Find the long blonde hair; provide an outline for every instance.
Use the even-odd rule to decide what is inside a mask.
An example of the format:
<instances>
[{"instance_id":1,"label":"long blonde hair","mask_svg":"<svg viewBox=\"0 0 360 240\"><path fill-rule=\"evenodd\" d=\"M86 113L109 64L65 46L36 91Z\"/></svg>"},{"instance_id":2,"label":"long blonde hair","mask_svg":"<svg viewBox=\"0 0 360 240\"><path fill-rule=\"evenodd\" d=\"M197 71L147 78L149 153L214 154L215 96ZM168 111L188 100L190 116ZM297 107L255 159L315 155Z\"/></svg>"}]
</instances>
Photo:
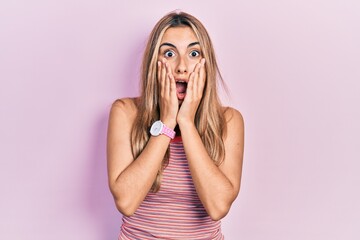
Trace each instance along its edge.
<instances>
[{"instance_id":1,"label":"long blonde hair","mask_svg":"<svg viewBox=\"0 0 360 240\"><path fill-rule=\"evenodd\" d=\"M193 30L199 41L203 56L206 60L206 83L204 89L203 96L195 116L195 124L204 145L207 150L209 155L213 160L216 165L220 165L224 159L225 153L223 137L226 133L226 125L222 106L217 91L217 81L220 81L223 86L225 86L220 74L215 57L213 46L209 36L205 28L200 21L191 15L183 12L178 13L172 12L163 17L155 26L150 35L147 43L143 58L141 77L141 94L137 102L138 111L136 119L133 125L131 134L132 152L135 160L139 156L150 138L149 129L154 121L159 120L160 115L159 102L159 85L157 79L157 68L158 54L161 40L165 32L168 28L182 26L188 26ZM167 166L169 155L169 149L168 149L152 187L152 192L157 192L160 187L162 171Z\"/></svg>"}]
</instances>

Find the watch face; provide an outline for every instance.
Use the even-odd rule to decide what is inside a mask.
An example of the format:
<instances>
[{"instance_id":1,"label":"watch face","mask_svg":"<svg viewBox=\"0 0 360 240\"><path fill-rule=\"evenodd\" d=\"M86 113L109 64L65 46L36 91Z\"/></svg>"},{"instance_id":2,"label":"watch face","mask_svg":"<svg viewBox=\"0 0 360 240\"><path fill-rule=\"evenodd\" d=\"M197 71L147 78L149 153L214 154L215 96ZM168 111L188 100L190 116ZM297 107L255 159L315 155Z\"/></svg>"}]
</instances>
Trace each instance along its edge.
<instances>
[{"instance_id":1,"label":"watch face","mask_svg":"<svg viewBox=\"0 0 360 240\"><path fill-rule=\"evenodd\" d=\"M157 121L155 122L154 122L150 130L151 135L156 136L160 135L162 129L162 125L161 121Z\"/></svg>"}]
</instances>

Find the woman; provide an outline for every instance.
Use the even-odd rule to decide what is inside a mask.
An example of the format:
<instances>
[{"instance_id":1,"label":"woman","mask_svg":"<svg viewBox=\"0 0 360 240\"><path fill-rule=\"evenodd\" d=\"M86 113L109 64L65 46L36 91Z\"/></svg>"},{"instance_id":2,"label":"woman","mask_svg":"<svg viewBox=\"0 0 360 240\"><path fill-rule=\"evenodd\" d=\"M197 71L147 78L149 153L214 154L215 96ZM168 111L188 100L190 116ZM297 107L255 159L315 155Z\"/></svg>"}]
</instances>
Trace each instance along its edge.
<instances>
[{"instance_id":1,"label":"woman","mask_svg":"<svg viewBox=\"0 0 360 240\"><path fill-rule=\"evenodd\" d=\"M212 44L205 28L195 17L185 13L170 13L162 18L156 25L150 35L143 58L141 96L137 98L128 98L115 101L110 112L108 134L108 167L109 185L118 209L123 215L123 222L119 239L224 239L219 220L226 215L239 192L242 168L244 137L244 128L242 116L236 109L221 106L217 93L217 80L222 81L218 69Z\"/></svg>"}]
</instances>

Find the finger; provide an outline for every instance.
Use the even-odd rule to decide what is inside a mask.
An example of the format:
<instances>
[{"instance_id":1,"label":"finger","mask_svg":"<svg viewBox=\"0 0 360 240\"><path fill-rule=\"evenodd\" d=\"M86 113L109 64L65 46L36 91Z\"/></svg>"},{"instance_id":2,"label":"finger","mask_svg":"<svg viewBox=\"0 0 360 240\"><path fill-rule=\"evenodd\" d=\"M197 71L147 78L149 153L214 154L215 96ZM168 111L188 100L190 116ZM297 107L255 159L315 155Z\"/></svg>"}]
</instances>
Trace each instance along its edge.
<instances>
[{"instance_id":1,"label":"finger","mask_svg":"<svg viewBox=\"0 0 360 240\"><path fill-rule=\"evenodd\" d=\"M205 62L205 58L203 58L200 63L201 63L201 66L199 72L199 79L198 84L199 82L199 89L200 93L202 93L204 85L205 85L206 77L206 71Z\"/></svg>"},{"instance_id":2,"label":"finger","mask_svg":"<svg viewBox=\"0 0 360 240\"><path fill-rule=\"evenodd\" d=\"M165 72L164 76L163 77L163 85L164 97L166 97L167 99L168 95L168 74L166 72L166 62L163 66L163 68Z\"/></svg>"},{"instance_id":3,"label":"finger","mask_svg":"<svg viewBox=\"0 0 360 240\"><path fill-rule=\"evenodd\" d=\"M175 97L176 99L176 82L174 77L171 73L167 74L169 75L170 91L170 97Z\"/></svg>"},{"instance_id":4,"label":"finger","mask_svg":"<svg viewBox=\"0 0 360 240\"><path fill-rule=\"evenodd\" d=\"M203 58L200 63L199 76L199 77L201 80L205 80L205 73L206 75L205 70L205 58Z\"/></svg>"},{"instance_id":5,"label":"finger","mask_svg":"<svg viewBox=\"0 0 360 240\"><path fill-rule=\"evenodd\" d=\"M172 81L174 81L175 85L175 89L176 91L176 86L175 79L172 73L171 65L167 62L166 63L166 71L169 76L168 81L169 79L168 84L169 82L168 88L169 86L169 94L171 90L170 88L172 84Z\"/></svg>"},{"instance_id":6,"label":"finger","mask_svg":"<svg viewBox=\"0 0 360 240\"><path fill-rule=\"evenodd\" d=\"M163 82L166 78L166 61L164 58L162 61L161 77L161 78Z\"/></svg>"},{"instance_id":7,"label":"finger","mask_svg":"<svg viewBox=\"0 0 360 240\"><path fill-rule=\"evenodd\" d=\"M193 94L197 94L196 95L198 94L199 82L199 74L201 66L201 62L200 62L198 63L197 63L195 67L193 72L191 73L192 77L192 88L191 88L193 92ZM196 97L195 95L193 96Z\"/></svg>"},{"instance_id":8,"label":"finger","mask_svg":"<svg viewBox=\"0 0 360 240\"><path fill-rule=\"evenodd\" d=\"M160 93L160 97L163 97L164 95L164 86L163 73L162 75L163 69L163 65L161 61L158 61L158 68L157 73Z\"/></svg>"},{"instance_id":9,"label":"finger","mask_svg":"<svg viewBox=\"0 0 360 240\"><path fill-rule=\"evenodd\" d=\"M159 84L161 81L161 61L158 61L157 64L157 78Z\"/></svg>"},{"instance_id":10,"label":"finger","mask_svg":"<svg viewBox=\"0 0 360 240\"><path fill-rule=\"evenodd\" d=\"M202 65L201 60L200 62L196 64L194 71L197 75L198 74Z\"/></svg>"},{"instance_id":11,"label":"finger","mask_svg":"<svg viewBox=\"0 0 360 240\"><path fill-rule=\"evenodd\" d=\"M195 74L196 73L192 72L189 77L189 80L187 84L186 95L185 99L188 95L190 97L193 91L194 81Z\"/></svg>"},{"instance_id":12,"label":"finger","mask_svg":"<svg viewBox=\"0 0 360 240\"><path fill-rule=\"evenodd\" d=\"M172 74L171 67L169 63L167 61L165 64L166 70L167 75L168 73Z\"/></svg>"},{"instance_id":13,"label":"finger","mask_svg":"<svg viewBox=\"0 0 360 240\"><path fill-rule=\"evenodd\" d=\"M161 84L161 91L163 98L166 94L166 69L165 65L166 61L164 58L161 62L161 71L160 76L161 74L160 78Z\"/></svg>"}]
</instances>

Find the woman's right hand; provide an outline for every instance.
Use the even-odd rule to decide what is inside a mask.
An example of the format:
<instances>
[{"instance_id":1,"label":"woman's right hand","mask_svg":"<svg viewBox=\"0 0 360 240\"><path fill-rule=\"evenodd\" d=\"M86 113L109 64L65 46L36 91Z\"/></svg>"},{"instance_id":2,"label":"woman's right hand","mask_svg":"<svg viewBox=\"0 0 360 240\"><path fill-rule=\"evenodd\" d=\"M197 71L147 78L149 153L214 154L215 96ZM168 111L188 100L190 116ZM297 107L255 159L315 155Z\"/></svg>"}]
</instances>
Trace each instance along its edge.
<instances>
[{"instance_id":1,"label":"woman's right hand","mask_svg":"<svg viewBox=\"0 0 360 240\"><path fill-rule=\"evenodd\" d=\"M157 74L160 87L160 94L159 98L160 106L160 120L167 126L174 129L177 123L176 120L179 107L178 105L178 101L176 93L176 85L174 77L172 73L170 65L167 63L166 59L162 59L162 61L158 61L158 69Z\"/></svg>"}]
</instances>

